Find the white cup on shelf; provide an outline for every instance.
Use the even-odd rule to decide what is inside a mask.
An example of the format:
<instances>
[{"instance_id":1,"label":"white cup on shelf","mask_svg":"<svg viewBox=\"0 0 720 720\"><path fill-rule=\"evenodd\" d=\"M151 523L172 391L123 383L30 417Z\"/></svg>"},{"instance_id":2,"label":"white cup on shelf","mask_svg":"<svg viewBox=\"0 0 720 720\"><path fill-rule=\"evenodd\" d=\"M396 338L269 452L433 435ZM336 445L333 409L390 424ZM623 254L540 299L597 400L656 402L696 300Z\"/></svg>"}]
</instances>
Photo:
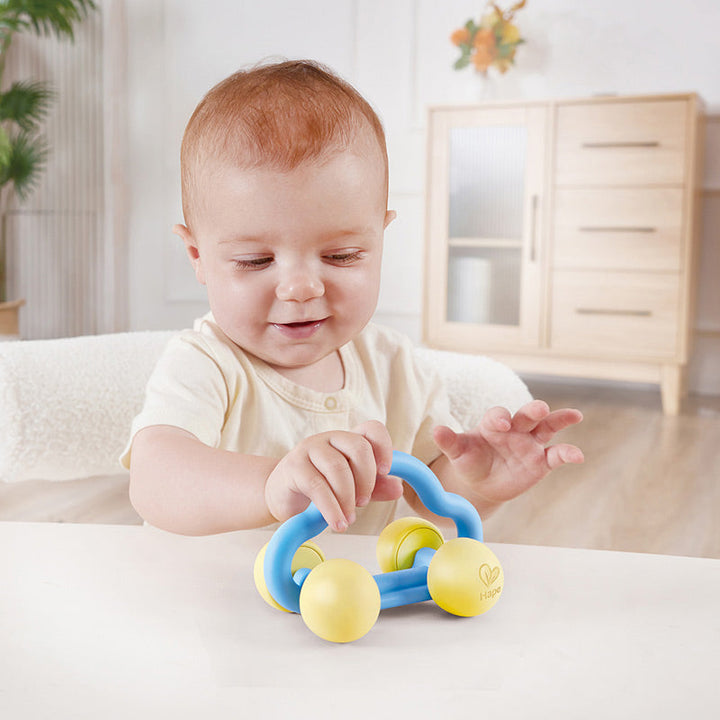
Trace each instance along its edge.
<instances>
[{"instance_id":1,"label":"white cup on shelf","mask_svg":"<svg viewBox=\"0 0 720 720\"><path fill-rule=\"evenodd\" d=\"M490 308L492 263L489 259L478 257L457 256L449 258L448 279L448 321L455 322L485 324L490 322Z\"/></svg>"}]
</instances>

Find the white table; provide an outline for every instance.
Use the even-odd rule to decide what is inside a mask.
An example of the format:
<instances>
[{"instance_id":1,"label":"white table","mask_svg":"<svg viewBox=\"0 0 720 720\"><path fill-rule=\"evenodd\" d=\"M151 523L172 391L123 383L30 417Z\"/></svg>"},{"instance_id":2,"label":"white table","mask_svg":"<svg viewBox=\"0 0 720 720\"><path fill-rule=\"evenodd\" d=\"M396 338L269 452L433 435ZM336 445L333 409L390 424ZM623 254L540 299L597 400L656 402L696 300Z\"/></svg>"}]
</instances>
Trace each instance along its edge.
<instances>
[{"instance_id":1,"label":"white table","mask_svg":"<svg viewBox=\"0 0 720 720\"><path fill-rule=\"evenodd\" d=\"M486 615L466 619L449 616L431 602L382 612L376 626L360 641L343 645L329 644L310 633L299 616L272 610L257 596L252 579L253 558L270 534L256 531L204 538L184 538L146 527L0 523L0 718L259 718L428 717L439 718L715 718L720 716L720 560L490 544L504 565L505 585L502 600ZM330 535L319 540L328 557L348 557L376 572L373 537Z\"/></svg>"}]
</instances>

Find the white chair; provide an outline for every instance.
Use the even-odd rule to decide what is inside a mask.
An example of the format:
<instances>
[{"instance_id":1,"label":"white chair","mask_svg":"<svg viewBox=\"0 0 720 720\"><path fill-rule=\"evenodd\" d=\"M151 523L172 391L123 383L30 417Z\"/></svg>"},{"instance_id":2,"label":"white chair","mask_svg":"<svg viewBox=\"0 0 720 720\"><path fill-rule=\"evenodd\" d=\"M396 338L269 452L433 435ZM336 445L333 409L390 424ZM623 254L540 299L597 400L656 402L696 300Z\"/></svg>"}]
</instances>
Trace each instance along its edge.
<instances>
[{"instance_id":1,"label":"white chair","mask_svg":"<svg viewBox=\"0 0 720 720\"><path fill-rule=\"evenodd\" d=\"M146 382L163 348L173 333L155 331L123 333L52 340L0 342L0 480L7 482L34 480L60 481L126 473L117 462L127 440L132 419L142 407ZM453 413L464 428L472 427L489 407L500 405L513 411L531 399L528 389L518 376L507 367L488 358L426 349L417 349L418 362L436 367L447 383Z\"/></svg>"}]
</instances>

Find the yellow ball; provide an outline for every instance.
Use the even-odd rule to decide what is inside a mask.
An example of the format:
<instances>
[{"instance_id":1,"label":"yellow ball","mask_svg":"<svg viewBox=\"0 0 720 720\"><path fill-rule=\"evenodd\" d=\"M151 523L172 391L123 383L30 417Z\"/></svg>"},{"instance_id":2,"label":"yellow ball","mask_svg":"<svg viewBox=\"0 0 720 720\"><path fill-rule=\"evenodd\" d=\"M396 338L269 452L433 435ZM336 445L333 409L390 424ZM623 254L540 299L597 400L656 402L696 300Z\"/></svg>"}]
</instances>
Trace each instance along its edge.
<instances>
[{"instance_id":1,"label":"yellow ball","mask_svg":"<svg viewBox=\"0 0 720 720\"><path fill-rule=\"evenodd\" d=\"M305 567L312 569L324 561L325 557L322 551L316 544L311 541L307 541L296 551L291 564L291 573L293 574L299 569ZM268 543L266 543L256 557L253 570L254 580L257 590L265 601L274 608L287 612L291 612L277 603L270 594L265 582L264 571L264 559Z\"/></svg>"},{"instance_id":2,"label":"yellow ball","mask_svg":"<svg viewBox=\"0 0 720 720\"><path fill-rule=\"evenodd\" d=\"M331 559L319 565L312 570L303 584L299 601L302 618L310 630L320 637L328 641L341 643L354 641L365 635L376 622L381 606L381 599L378 587L372 575L361 565L346 559Z\"/></svg>"},{"instance_id":3,"label":"yellow ball","mask_svg":"<svg viewBox=\"0 0 720 720\"><path fill-rule=\"evenodd\" d=\"M436 526L427 520L414 517L404 517L396 520L386 526L379 536L376 551L377 560L382 572L391 572L412 567L416 553L420 548L427 547L438 549L444 542L442 534Z\"/></svg>"},{"instance_id":4,"label":"yellow ball","mask_svg":"<svg viewBox=\"0 0 720 720\"><path fill-rule=\"evenodd\" d=\"M433 600L442 608L452 614L469 617L484 613L496 603L502 592L504 581L503 570L497 558L489 548L479 541L468 538L456 538L448 541L437 550L430 563L427 577L428 589Z\"/></svg>"}]
</instances>

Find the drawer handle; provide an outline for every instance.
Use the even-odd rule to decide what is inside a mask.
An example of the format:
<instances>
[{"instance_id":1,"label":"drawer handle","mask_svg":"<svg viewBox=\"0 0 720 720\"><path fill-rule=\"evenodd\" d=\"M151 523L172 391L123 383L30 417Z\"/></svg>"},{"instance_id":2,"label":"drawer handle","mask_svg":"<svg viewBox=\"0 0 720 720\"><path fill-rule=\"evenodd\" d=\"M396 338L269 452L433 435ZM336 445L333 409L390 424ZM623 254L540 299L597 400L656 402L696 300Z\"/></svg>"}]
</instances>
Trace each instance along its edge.
<instances>
[{"instance_id":1,"label":"drawer handle","mask_svg":"<svg viewBox=\"0 0 720 720\"><path fill-rule=\"evenodd\" d=\"M616 232L647 233L653 233L657 231L656 227L636 226L582 226L577 229L582 232Z\"/></svg>"},{"instance_id":2,"label":"drawer handle","mask_svg":"<svg viewBox=\"0 0 720 720\"><path fill-rule=\"evenodd\" d=\"M660 147L660 141L607 141L605 142L586 142L582 143L582 148L593 149L620 148L645 148Z\"/></svg>"},{"instance_id":3,"label":"drawer handle","mask_svg":"<svg viewBox=\"0 0 720 720\"><path fill-rule=\"evenodd\" d=\"M643 317L650 317L653 313L648 310L621 310L594 308L576 308L575 313L582 315L599 315L620 316Z\"/></svg>"}]
</instances>

